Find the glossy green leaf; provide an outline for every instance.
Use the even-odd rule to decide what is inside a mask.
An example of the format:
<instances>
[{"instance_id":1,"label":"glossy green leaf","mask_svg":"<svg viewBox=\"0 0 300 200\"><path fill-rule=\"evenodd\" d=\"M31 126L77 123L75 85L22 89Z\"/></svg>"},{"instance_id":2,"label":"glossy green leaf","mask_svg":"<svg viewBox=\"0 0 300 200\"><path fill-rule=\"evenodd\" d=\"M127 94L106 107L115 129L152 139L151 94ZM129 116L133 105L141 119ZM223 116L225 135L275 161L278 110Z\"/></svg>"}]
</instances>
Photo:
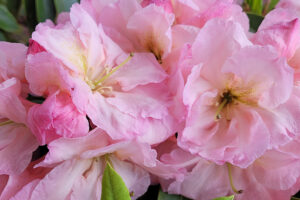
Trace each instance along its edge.
<instances>
[{"instance_id":1,"label":"glossy green leaf","mask_svg":"<svg viewBox=\"0 0 300 200\"><path fill-rule=\"evenodd\" d=\"M13 32L18 31L18 27L19 29L17 22L15 18L9 11L5 6L1 5L0 6L0 29L1 29L7 32Z\"/></svg>"},{"instance_id":2,"label":"glossy green leaf","mask_svg":"<svg viewBox=\"0 0 300 200\"><path fill-rule=\"evenodd\" d=\"M166 193L161 190L160 190L158 194L158 196L157 200L188 200L188 199L182 196L177 195L173 195L169 194Z\"/></svg>"},{"instance_id":3,"label":"glossy green leaf","mask_svg":"<svg viewBox=\"0 0 300 200\"><path fill-rule=\"evenodd\" d=\"M66 12L70 11L70 6L71 8L72 4L79 2L76 0L54 0L56 10L58 14L62 12Z\"/></svg>"},{"instance_id":4,"label":"glossy green leaf","mask_svg":"<svg viewBox=\"0 0 300 200\"><path fill-rule=\"evenodd\" d=\"M255 31L256 33L258 29L264 18L261 16L249 13L247 14L249 19L250 25L250 31L255 33Z\"/></svg>"},{"instance_id":5,"label":"glossy green leaf","mask_svg":"<svg viewBox=\"0 0 300 200\"><path fill-rule=\"evenodd\" d=\"M124 182L119 174L113 169L109 163L108 161L107 163L103 174L102 183L102 187L101 200L131 200L129 191L128 190Z\"/></svg>"},{"instance_id":6,"label":"glossy green leaf","mask_svg":"<svg viewBox=\"0 0 300 200\"><path fill-rule=\"evenodd\" d=\"M22 2L22 0L10 0L8 1L7 2L7 7L10 12L15 16L17 16L19 10Z\"/></svg>"},{"instance_id":7,"label":"glossy green leaf","mask_svg":"<svg viewBox=\"0 0 300 200\"><path fill-rule=\"evenodd\" d=\"M213 199L214 200L234 200L234 195L230 195L232 196L225 197L221 197Z\"/></svg>"},{"instance_id":8,"label":"glossy green leaf","mask_svg":"<svg viewBox=\"0 0 300 200\"><path fill-rule=\"evenodd\" d=\"M55 10L54 5L52 0L35 0L36 13L38 22L43 22L47 20L45 19L49 19L53 20L55 17Z\"/></svg>"}]
</instances>

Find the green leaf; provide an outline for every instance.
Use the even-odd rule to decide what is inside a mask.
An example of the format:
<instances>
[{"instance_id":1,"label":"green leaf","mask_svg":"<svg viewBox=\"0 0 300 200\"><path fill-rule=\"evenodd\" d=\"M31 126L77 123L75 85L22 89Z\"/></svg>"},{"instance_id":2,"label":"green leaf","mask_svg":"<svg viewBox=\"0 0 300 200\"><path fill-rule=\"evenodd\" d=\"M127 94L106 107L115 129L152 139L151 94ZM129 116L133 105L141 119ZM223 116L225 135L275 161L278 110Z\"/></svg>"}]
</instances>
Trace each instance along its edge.
<instances>
[{"instance_id":1,"label":"green leaf","mask_svg":"<svg viewBox=\"0 0 300 200\"><path fill-rule=\"evenodd\" d=\"M131 200L129 191L128 190L124 182L118 173L112 168L110 163L108 162L107 161L106 166L103 174L102 183L102 187L101 200Z\"/></svg>"},{"instance_id":2,"label":"green leaf","mask_svg":"<svg viewBox=\"0 0 300 200\"><path fill-rule=\"evenodd\" d=\"M70 6L71 8L72 4L79 2L76 0L54 0L56 10L58 14L62 12L66 12L70 11Z\"/></svg>"},{"instance_id":3,"label":"green leaf","mask_svg":"<svg viewBox=\"0 0 300 200\"><path fill-rule=\"evenodd\" d=\"M169 194L166 193L161 190L160 190L158 195L158 199L156 200L188 200L188 199L182 196L177 195L173 195Z\"/></svg>"},{"instance_id":4,"label":"green leaf","mask_svg":"<svg viewBox=\"0 0 300 200\"><path fill-rule=\"evenodd\" d=\"M234 199L234 195L230 195L232 196L225 197L221 197L213 199L214 200L233 200Z\"/></svg>"},{"instance_id":5,"label":"green leaf","mask_svg":"<svg viewBox=\"0 0 300 200\"><path fill-rule=\"evenodd\" d=\"M35 4L37 17L38 22L43 22L47 20L45 19L51 19L52 21L55 17L55 10L54 5L52 0L35 0Z\"/></svg>"},{"instance_id":6,"label":"green leaf","mask_svg":"<svg viewBox=\"0 0 300 200\"><path fill-rule=\"evenodd\" d=\"M14 17L8 10L5 6L1 5L0 6L0 29L1 29L7 32L13 32L18 31L19 27L15 18Z\"/></svg>"},{"instance_id":7,"label":"green leaf","mask_svg":"<svg viewBox=\"0 0 300 200\"><path fill-rule=\"evenodd\" d=\"M0 41L6 41L7 40L3 32L0 31Z\"/></svg>"},{"instance_id":8,"label":"green leaf","mask_svg":"<svg viewBox=\"0 0 300 200\"><path fill-rule=\"evenodd\" d=\"M250 25L250 31L255 33L255 31L256 33L258 29L264 18L264 17L257 15L249 13L247 14L249 19Z\"/></svg>"},{"instance_id":9,"label":"green leaf","mask_svg":"<svg viewBox=\"0 0 300 200\"><path fill-rule=\"evenodd\" d=\"M7 7L10 12L15 16L17 16L19 10L22 2L22 0L10 0L8 1L7 2Z\"/></svg>"}]
</instances>

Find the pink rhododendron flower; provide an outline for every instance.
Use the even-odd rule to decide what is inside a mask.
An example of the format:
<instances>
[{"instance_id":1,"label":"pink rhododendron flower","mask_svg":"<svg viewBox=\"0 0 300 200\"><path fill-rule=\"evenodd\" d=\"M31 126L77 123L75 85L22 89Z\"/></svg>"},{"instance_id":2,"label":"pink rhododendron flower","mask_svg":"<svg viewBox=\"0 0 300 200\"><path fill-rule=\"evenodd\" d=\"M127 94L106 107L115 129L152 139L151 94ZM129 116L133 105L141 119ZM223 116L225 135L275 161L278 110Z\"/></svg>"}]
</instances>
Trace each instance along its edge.
<instances>
[{"instance_id":1,"label":"pink rhododendron flower","mask_svg":"<svg viewBox=\"0 0 300 200\"><path fill-rule=\"evenodd\" d=\"M146 192L150 184L159 184L166 193L182 195L197 200L208 200L223 196L234 195L237 200L259 199L274 200L290 199L300 188L300 59L300 8L296 0L282 0L264 19L256 33L249 33L249 19L237 0L82 0L70 7L70 12L59 13L55 24L49 19L37 26L30 39L28 48L20 44L0 42L0 200L64 200L101 199L102 183L105 168L108 164L120 175L129 191L130 198L137 199ZM268 1L265 7L263 13L268 10Z\"/></svg>"},{"instance_id":2,"label":"pink rhododendron flower","mask_svg":"<svg viewBox=\"0 0 300 200\"><path fill-rule=\"evenodd\" d=\"M39 62L43 64L46 71L58 70L61 77L56 77L53 85L61 90L67 89L70 94L73 103L80 113L87 115L95 125L107 131L114 139L129 138L133 138L137 137L141 141L153 144L164 140L175 132L172 127L174 122L168 111L169 97L167 89L162 82L167 76L156 61L154 56L149 53L136 53L132 55L125 54L103 31L101 25L98 26L90 15L79 5L74 4L71 10L70 17L71 21L55 26L49 22L39 25L33 35L33 39L55 58L51 65L39 58L43 54L36 54L29 57L28 68L32 68L31 64L38 66ZM31 89L40 90L39 87L48 88L48 87L34 85L39 82L45 82L39 77L28 74Z\"/></svg>"},{"instance_id":3,"label":"pink rhododendron flower","mask_svg":"<svg viewBox=\"0 0 300 200\"><path fill-rule=\"evenodd\" d=\"M298 97L297 92L293 92L293 70L286 64L285 60L280 58L272 48L255 46L246 38L240 25L236 23L217 20L212 20L202 29L192 47L194 63L200 63L194 66L183 91L183 101L188 110L185 128L179 135L179 145L193 153L221 164L225 162L244 168L248 166L268 149L281 145L291 140L290 134L296 135L299 131L297 119L299 115ZM220 50L218 57L214 54ZM222 32L222 37L217 33Z\"/></svg>"},{"instance_id":4,"label":"pink rhododendron flower","mask_svg":"<svg viewBox=\"0 0 300 200\"><path fill-rule=\"evenodd\" d=\"M288 152L275 150L269 150L246 169L242 169L229 164L219 165L210 162L200 157L194 156L179 148L172 142L168 141L169 152L164 149L166 153L161 156L161 160L165 163L170 164L185 174L184 180L169 181L161 180L162 187L168 192L172 194L181 194L192 199L208 200L222 196L226 196L234 194L236 199L248 200L253 199L279 200L291 198L289 197L298 191L299 183L299 170L300 164L299 155L299 151L291 151ZM294 152L294 156L290 154ZM288 146L293 145L288 143Z\"/></svg>"},{"instance_id":5,"label":"pink rhododendron flower","mask_svg":"<svg viewBox=\"0 0 300 200\"><path fill-rule=\"evenodd\" d=\"M157 174L162 177L169 178L175 177L175 171L156 160L156 152L151 149L149 145L130 141L120 142L114 141L105 133L99 129L95 129L87 136L81 138L71 139L61 138L50 143L49 148L50 152L42 162L38 164L36 169L29 169L29 172L25 171L19 178L21 182L25 182L21 188L16 191L16 186L12 187L8 183L3 194L10 194L13 199L24 199L24 195L29 199L100 199L101 193L101 184L102 174L105 166L105 162L110 162L113 167L120 175L123 179L129 190L133 194L132 198L135 199L146 191L150 183L150 177L148 171ZM31 177L27 178L25 174L32 173L36 174L35 170L40 170L45 167L51 167L52 169L41 177L33 178ZM13 181L16 177L10 177Z\"/></svg>"}]
</instances>

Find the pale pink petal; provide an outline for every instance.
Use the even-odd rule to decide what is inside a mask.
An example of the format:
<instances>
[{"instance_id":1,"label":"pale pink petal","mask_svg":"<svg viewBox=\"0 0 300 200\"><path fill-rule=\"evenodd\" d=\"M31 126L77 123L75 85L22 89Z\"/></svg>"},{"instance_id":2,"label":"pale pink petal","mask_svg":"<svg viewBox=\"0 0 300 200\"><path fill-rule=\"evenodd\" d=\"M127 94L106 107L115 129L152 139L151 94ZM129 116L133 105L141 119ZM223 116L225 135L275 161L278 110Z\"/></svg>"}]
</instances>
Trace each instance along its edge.
<instances>
[{"instance_id":1,"label":"pale pink petal","mask_svg":"<svg viewBox=\"0 0 300 200\"><path fill-rule=\"evenodd\" d=\"M118 70L116 71L114 75L112 75L112 79L116 80L121 86L124 91L127 91L132 89L139 85L145 85L151 83L157 83L161 82L165 79L167 75L166 74L161 67L156 61L154 56L148 53L135 53L130 61L124 66ZM122 59L119 59L119 63L123 62L126 58Z\"/></svg>"},{"instance_id":2,"label":"pale pink petal","mask_svg":"<svg viewBox=\"0 0 300 200\"><path fill-rule=\"evenodd\" d=\"M101 130L96 128L92 131L86 136L79 138L60 138L49 143L48 146L49 152L46 156L44 160L39 164L37 165L46 166L50 166L56 163L71 159L87 151L95 149L100 149L105 147L111 144L112 143L110 137Z\"/></svg>"},{"instance_id":3,"label":"pale pink petal","mask_svg":"<svg viewBox=\"0 0 300 200\"><path fill-rule=\"evenodd\" d=\"M82 176L83 173L89 168L91 164L91 160L80 160L72 159L74 160L69 160L62 163L57 166L52 170L39 182L35 188L32 193L31 200L39 200L60 199L65 199L71 191L72 187L77 179Z\"/></svg>"},{"instance_id":4,"label":"pale pink petal","mask_svg":"<svg viewBox=\"0 0 300 200\"><path fill-rule=\"evenodd\" d=\"M184 25L179 24L172 26L172 47L173 49L180 48L186 43L192 44L194 41L197 35L200 30L198 27L193 26L189 25Z\"/></svg>"},{"instance_id":5,"label":"pale pink petal","mask_svg":"<svg viewBox=\"0 0 300 200\"><path fill-rule=\"evenodd\" d=\"M150 4L156 4L154 5L159 6L163 7L166 12L172 13L173 11L172 5L172 1L170 0L143 0L141 3L142 6L145 7L149 5Z\"/></svg>"},{"instance_id":6,"label":"pale pink petal","mask_svg":"<svg viewBox=\"0 0 300 200\"><path fill-rule=\"evenodd\" d=\"M296 183L298 178L300 175L300 162L299 158L292 156L288 155L288 153L282 153L278 151L274 150L269 150L271 151L266 152L262 158L258 159L253 167L253 171L257 180L262 184L271 189L278 190L286 190L292 187Z\"/></svg>"},{"instance_id":7,"label":"pale pink petal","mask_svg":"<svg viewBox=\"0 0 300 200\"><path fill-rule=\"evenodd\" d=\"M114 139L127 139L134 138L138 132L136 125L136 120L134 117L124 113L117 109L113 105L109 104L103 96L98 93L94 93L92 97L89 99L90 101L89 107L86 109L87 114L94 124L104 130Z\"/></svg>"},{"instance_id":8,"label":"pale pink petal","mask_svg":"<svg viewBox=\"0 0 300 200\"><path fill-rule=\"evenodd\" d=\"M101 183L102 177L101 173L102 173L104 169L103 170L104 165L100 162L95 160L87 171L85 171L83 175L78 178L74 183L72 188L72 192L69 199L72 200L80 200L84 199L95 200L99 200L101 197L101 193L102 187Z\"/></svg>"},{"instance_id":9,"label":"pale pink petal","mask_svg":"<svg viewBox=\"0 0 300 200\"><path fill-rule=\"evenodd\" d=\"M221 18L225 19L232 20L240 24L243 28L245 32L247 32L249 28L249 21L247 16L243 11L241 7L230 2L222 0L215 0L213 4L208 7L205 11L198 14L194 17L190 19L189 23L197 26L201 28L205 23L211 19L217 18Z\"/></svg>"},{"instance_id":10,"label":"pale pink petal","mask_svg":"<svg viewBox=\"0 0 300 200\"><path fill-rule=\"evenodd\" d=\"M288 16L291 15L288 10L275 10L267 15L259 29L252 39L255 44L264 45L271 45L275 47L278 51L280 55L284 56L288 59L292 58L295 53L295 51L299 48L300 44L300 25L299 21L296 17ZM287 15L286 17L283 16Z\"/></svg>"},{"instance_id":11,"label":"pale pink petal","mask_svg":"<svg viewBox=\"0 0 300 200\"><path fill-rule=\"evenodd\" d=\"M28 57L25 70L26 79L28 80L30 89L34 94L41 96L50 94L59 89L64 90L70 90L71 85L70 81L70 76L68 72L63 67L58 60L54 58L51 54L44 52L29 56Z\"/></svg>"},{"instance_id":12,"label":"pale pink petal","mask_svg":"<svg viewBox=\"0 0 300 200\"><path fill-rule=\"evenodd\" d=\"M70 21L70 13L68 12L62 12L58 14L56 21L57 24L65 24Z\"/></svg>"},{"instance_id":13,"label":"pale pink petal","mask_svg":"<svg viewBox=\"0 0 300 200\"><path fill-rule=\"evenodd\" d=\"M21 90L21 82L14 78L12 78L0 83L0 115L2 118L4 117L18 123L22 123L26 124L26 110L19 96L20 96Z\"/></svg>"},{"instance_id":14,"label":"pale pink petal","mask_svg":"<svg viewBox=\"0 0 300 200\"><path fill-rule=\"evenodd\" d=\"M25 79L24 73L25 61L26 56L27 48L25 45L17 43L0 42L0 61L1 59L0 66L0 77L1 75L4 79L8 79L14 77L15 77L21 81L23 82L27 81Z\"/></svg>"},{"instance_id":15,"label":"pale pink petal","mask_svg":"<svg viewBox=\"0 0 300 200\"><path fill-rule=\"evenodd\" d=\"M219 19L213 19L208 22L201 30L198 35L192 47L193 63L198 64L203 62L203 67L201 71L203 77L209 80L214 80L216 86L219 86L221 79L222 81L221 74L216 72L220 71L222 66L228 57L232 55L236 51L240 50L241 48L252 44L250 42L247 38L241 26L237 23L230 21L226 21ZM218 53L216 56L216 51Z\"/></svg>"},{"instance_id":16,"label":"pale pink petal","mask_svg":"<svg viewBox=\"0 0 300 200\"><path fill-rule=\"evenodd\" d=\"M76 37L76 33L74 29L70 23L63 25L59 26L55 28L46 23L42 23L37 26L36 31L32 35L32 39L37 42L50 53L60 60L71 69L77 72L83 73L86 69L85 56L83 51L82 44L78 37Z\"/></svg>"},{"instance_id":17,"label":"pale pink petal","mask_svg":"<svg viewBox=\"0 0 300 200\"><path fill-rule=\"evenodd\" d=\"M96 23L90 15L78 4L74 4L71 9L70 14L70 19L72 24L77 31L80 39L84 47L87 51L87 54L86 67L91 67L91 66L95 67L99 66L99 64L103 62L105 57L103 46L101 44L102 42L99 34L97 25Z\"/></svg>"},{"instance_id":18,"label":"pale pink petal","mask_svg":"<svg viewBox=\"0 0 300 200\"><path fill-rule=\"evenodd\" d=\"M5 174L14 175L19 174L24 171L30 162L32 157L32 152L39 146L35 138L32 134L29 129L25 127L21 124L11 124L0 127L0 134L1 140L3 139L7 141L5 145L1 141L0 152L0 174Z\"/></svg>"},{"instance_id":19,"label":"pale pink petal","mask_svg":"<svg viewBox=\"0 0 300 200\"><path fill-rule=\"evenodd\" d=\"M9 176L7 182L3 191L0 196L0 200L5 200L9 199L14 196L16 196L15 200L24 200L20 197L27 195L30 196L33 188L39 181L42 177L43 177L49 172L49 168L33 168L33 166L39 161L33 161L35 162L31 162L27 168L22 174Z\"/></svg>"},{"instance_id":20,"label":"pale pink petal","mask_svg":"<svg viewBox=\"0 0 300 200\"><path fill-rule=\"evenodd\" d=\"M164 57L171 49L172 41L171 30L171 26L174 20L174 15L164 12L163 8L155 6L156 5L152 4L136 12L129 18L127 26L128 29L133 36L134 41L136 42L136 48L139 50L149 51L153 53L160 62Z\"/></svg>"},{"instance_id":21,"label":"pale pink petal","mask_svg":"<svg viewBox=\"0 0 300 200\"><path fill-rule=\"evenodd\" d=\"M258 104L263 107L269 108L273 108L287 101L291 95L293 83L293 69L287 65L286 60L282 58L278 58L278 55L274 52L272 48L268 47L263 47L254 46L248 47L242 49L230 58L228 60L222 68L222 72L227 73L232 73L242 79L242 84L247 85L253 89L253 94L258 93Z\"/></svg>"},{"instance_id":22,"label":"pale pink petal","mask_svg":"<svg viewBox=\"0 0 300 200\"><path fill-rule=\"evenodd\" d=\"M191 107L195 101L199 98L200 95L207 91L213 90L213 88L209 82L201 77L200 75L202 66L196 65L198 66L194 66L190 74L187 79L183 92L183 103L188 106Z\"/></svg>"}]
</instances>

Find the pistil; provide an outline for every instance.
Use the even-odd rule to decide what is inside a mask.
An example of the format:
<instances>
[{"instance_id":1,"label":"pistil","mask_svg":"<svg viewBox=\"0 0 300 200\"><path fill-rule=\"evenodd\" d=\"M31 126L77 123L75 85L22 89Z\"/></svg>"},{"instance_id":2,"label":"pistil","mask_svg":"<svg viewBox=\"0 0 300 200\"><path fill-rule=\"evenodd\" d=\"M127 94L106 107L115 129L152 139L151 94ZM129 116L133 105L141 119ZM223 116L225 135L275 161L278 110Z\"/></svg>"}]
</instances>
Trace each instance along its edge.
<instances>
[{"instance_id":1,"label":"pistil","mask_svg":"<svg viewBox=\"0 0 300 200\"><path fill-rule=\"evenodd\" d=\"M242 190L235 189L237 188L234 186L232 175L231 168L231 164L230 163L226 163L228 169L228 173L231 189L232 187L233 192L237 194L240 194L244 191Z\"/></svg>"}]
</instances>

